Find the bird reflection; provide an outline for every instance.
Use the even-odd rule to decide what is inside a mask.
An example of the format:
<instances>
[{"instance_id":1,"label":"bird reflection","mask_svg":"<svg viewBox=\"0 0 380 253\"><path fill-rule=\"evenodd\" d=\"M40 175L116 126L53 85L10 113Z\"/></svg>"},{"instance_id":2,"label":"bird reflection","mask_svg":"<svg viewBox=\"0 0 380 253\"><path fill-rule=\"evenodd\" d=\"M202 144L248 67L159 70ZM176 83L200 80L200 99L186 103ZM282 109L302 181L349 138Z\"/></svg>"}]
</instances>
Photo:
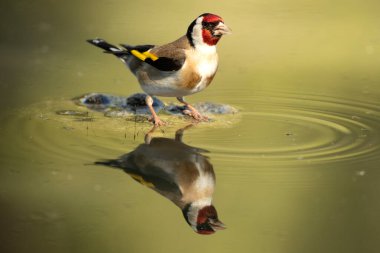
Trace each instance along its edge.
<instances>
[{"instance_id":1,"label":"bird reflection","mask_svg":"<svg viewBox=\"0 0 380 253\"><path fill-rule=\"evenodd\" d=\"M151 137L157 127L153 127L145 136L145 143L140 145L133 151L120 157L119 159L100 161L95 163L122 169L138 182L154 190L170 200L182 210L185 219L195 232L202 234L211 234L226 227L218 218L217 212L212 203L212 197L215 185L215 174L211 162L201 153L208 151L186 145L182 141L184 131L193 125L189 125L176 131L175 138L173 139L158 137Z\"/></svg>"}]
</instances>

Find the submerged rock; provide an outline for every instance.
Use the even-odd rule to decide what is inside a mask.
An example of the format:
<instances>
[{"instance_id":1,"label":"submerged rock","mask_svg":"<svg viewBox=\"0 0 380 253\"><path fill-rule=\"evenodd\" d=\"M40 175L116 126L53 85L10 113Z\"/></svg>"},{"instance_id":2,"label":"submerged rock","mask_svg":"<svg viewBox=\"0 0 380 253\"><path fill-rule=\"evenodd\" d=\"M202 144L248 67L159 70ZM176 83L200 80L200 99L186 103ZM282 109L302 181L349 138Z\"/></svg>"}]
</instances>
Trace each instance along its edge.
<instances>
[{"instance_id":1,"label":"submerged rock","mask_svg":"<svg viewBox=\"0 0 380 253\"><path fill-rule=\"evenodd\" d=\"M98 111L120 110L127 114L148 114L149 110L146 105L145 99L147 95L142 93L137 93L130 96L129 97L117 96L107 94L95 93L90 93L73 99L76 104L85 106L90 109ZM153 108L157 113L165 107L164 103L155 97L153 97Z\"/></svg>"},{"instance_id":2,"label":"submerged rock","mask_svg":"<svg viewBox=\"0 0 380 253\"><path fill-rule=\"evenodd\" d=\"M127 117L133 115L151 115L145 101L146 94L142 93L137 93L128 97L109 95L110 94L92 93L75 98L74 97L74 102L79 105L84 106L92 110L100 111L104 112L106 117ZM193 105L201 114L216 115L234 114L238 112L238 110L230 105L207 102L201 102ZM186 106L173 104L165 105L162 101L155 97L153 97L153 108L158 113L162 113L178 115L185 115L184 110L186 110Z\"/></svg>"}]
</instances>

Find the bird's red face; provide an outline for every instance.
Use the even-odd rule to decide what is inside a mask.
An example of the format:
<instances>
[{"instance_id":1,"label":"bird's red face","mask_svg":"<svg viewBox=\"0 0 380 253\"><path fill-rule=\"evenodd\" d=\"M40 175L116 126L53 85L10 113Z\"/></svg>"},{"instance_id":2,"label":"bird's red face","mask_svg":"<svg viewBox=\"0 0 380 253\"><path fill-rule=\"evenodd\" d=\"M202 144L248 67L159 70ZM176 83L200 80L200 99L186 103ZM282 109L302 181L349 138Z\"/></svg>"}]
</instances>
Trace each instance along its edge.
<instances>
[{"instance_id":1,"label":"bird's red face","mask_svg":"<svg viewBox=\"0 0 380 253\"><path fill-rule=\"evenodd\" d=\"M216 45L219 40L222 36L223 35L232 33L231 32L231 30L225 25L223 20L220 16L213 14L206 13L208 14L203 14L202 27L202 33L203 41L207 44L211 46Z\"/></svg>"},{"instance_id":2,"label":"bird's red face","mask_svg":"<svg viewBox=\"0 0 380 253\"><path fill-rule=\"evenodd\" d=\"M214 14L206 13L201 15L191 23L189 27L186 35L188 38L192 46L197 47L195 48L206 46L215 46L221 37L226 34L230 34L231 30L225 25L223 19L219 16Z\"/></svg>"},{"instance_id":3,"label":"bird's red face","mask_svg":"<svg viewBox=\"0 0 380 253\"><path fill-rule=\"evenodd\" d=\"M214 206L212 204L211 206L207 206L203 208L198 211L197 224L196 228L195 228L197 233L206 235L215 233L218 229L219 230L225 229L225 225L218 219L217 212Z\"/></svg>"}]
</instances>

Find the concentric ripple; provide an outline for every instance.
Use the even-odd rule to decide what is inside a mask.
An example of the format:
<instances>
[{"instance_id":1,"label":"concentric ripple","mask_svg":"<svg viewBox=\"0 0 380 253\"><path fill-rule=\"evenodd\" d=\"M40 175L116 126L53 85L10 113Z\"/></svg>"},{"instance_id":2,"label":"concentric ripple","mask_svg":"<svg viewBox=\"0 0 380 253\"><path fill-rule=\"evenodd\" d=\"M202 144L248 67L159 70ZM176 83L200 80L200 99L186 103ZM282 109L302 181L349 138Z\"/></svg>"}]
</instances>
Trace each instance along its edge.
<instances>
[{"instance_id":1,"label":"concentric ripple","mask_svg":"<svg viewBox=\"0 0 380 253\"><path fill-rule=\"evenodd\" d=\"M376 104L333 97L287 94L274 95L270 93L257 95L241 101L241 111L236 116L238 121L229 119L232 123L225 128L215 124L203 123L185 134L185 143L211 151L213 159L236 161L240 159L251 164L257 163L280 164L339 162L340 161L359 162L380 159L380 105ZM2 130L3 138L9 144L9 159L12 155L16 161L20 157L33 158L38 153L41 158L40 162L53 163L75 163L79 160L90 162L99 158L107 158L132 150L144 140L143 136L152 126L148 124L109 118L85 110L77 115L57 115L56 111L63 109L79 110L72 102L61 102L42 103L22 110L8 119ZM163 129L165 137L172 138L176 129L184 126L187 122L182 122Z\"/></svg>"},{"instance_id":2,"label":"concentric ripple","mask_svg":"<svg viewBox=\"0 0 380 253\"><path fill-rule=\"evenodd\" d=\"M231 156L237 157L242 156L248 156L258 161L283 162L290 161L325 162L348 160L360 161L366 159L378 158L380 154L380 105L331 97L326 97L305 95L283 94L276 96L266 94L254 97L249 103L254 105L253 110L243 112L242 124L235 128L231 136L225 135L224 140L226 144L222 145L210 145L206 147L214 152L226 157Z\"/></svg>"}]
</instances>

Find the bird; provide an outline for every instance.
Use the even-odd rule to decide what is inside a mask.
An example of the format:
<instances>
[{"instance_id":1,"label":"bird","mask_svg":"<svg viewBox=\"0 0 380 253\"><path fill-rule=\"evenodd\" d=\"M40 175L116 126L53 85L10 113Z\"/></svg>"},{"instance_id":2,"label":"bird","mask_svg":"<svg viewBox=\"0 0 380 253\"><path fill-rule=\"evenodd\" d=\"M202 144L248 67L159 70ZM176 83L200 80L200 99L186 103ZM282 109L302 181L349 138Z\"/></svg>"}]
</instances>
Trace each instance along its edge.
<instances>
[{"instance_id":1,"label":"bird","mask_svg":"<svg viewBox=\"0 0 380 253\"><path fill-rule=\"evenodd\" d=\"M100 38L86 40L91 44L103 49L105 53L112 54L124 62L137 79L142 89L146 94L145 101L152 116L150 119L156 126L161 126L166 124L157 115L152 106L153 102L152 96L176 97L178 101L186 106L185 113L192 117L197 121L207 120L207 117L202 115L191 105L185 99L184 97L201 91L208 87L215 75L218 67L218 57L216 49L217 44L223 35L231 34L231 29L226 25L221 17L215 14L205 13L196 18L189 26L185 35L170 43L158 46L150 44L133 46L126 44L120 44L120 47L111 44Z\"/></svg>"},{"instance_id":2,"label":"bird","mask_svg":"<svg viewBox=\"0 0 380 253\"><path fill-rule=\"evenodd\" d=\"M116 159L98 161L94 164L109 166L115 168L122 169L134 179L143 185L150 188L170 200L183 211L182 213L186 221L196 233L206 235L212 234L219 230L225 229L225 225L219 220L217 211L212 202L212 198L215 186L215 174L212 165L206 156L202 154L205 150L187 145L182 142L183 132L193 125L189 125L176 131L175 139L159 137L152 138L152 134L159 127L155 126L145 136L145 143L140 145L134 150Z\"/></svg>"}]
</instances>

